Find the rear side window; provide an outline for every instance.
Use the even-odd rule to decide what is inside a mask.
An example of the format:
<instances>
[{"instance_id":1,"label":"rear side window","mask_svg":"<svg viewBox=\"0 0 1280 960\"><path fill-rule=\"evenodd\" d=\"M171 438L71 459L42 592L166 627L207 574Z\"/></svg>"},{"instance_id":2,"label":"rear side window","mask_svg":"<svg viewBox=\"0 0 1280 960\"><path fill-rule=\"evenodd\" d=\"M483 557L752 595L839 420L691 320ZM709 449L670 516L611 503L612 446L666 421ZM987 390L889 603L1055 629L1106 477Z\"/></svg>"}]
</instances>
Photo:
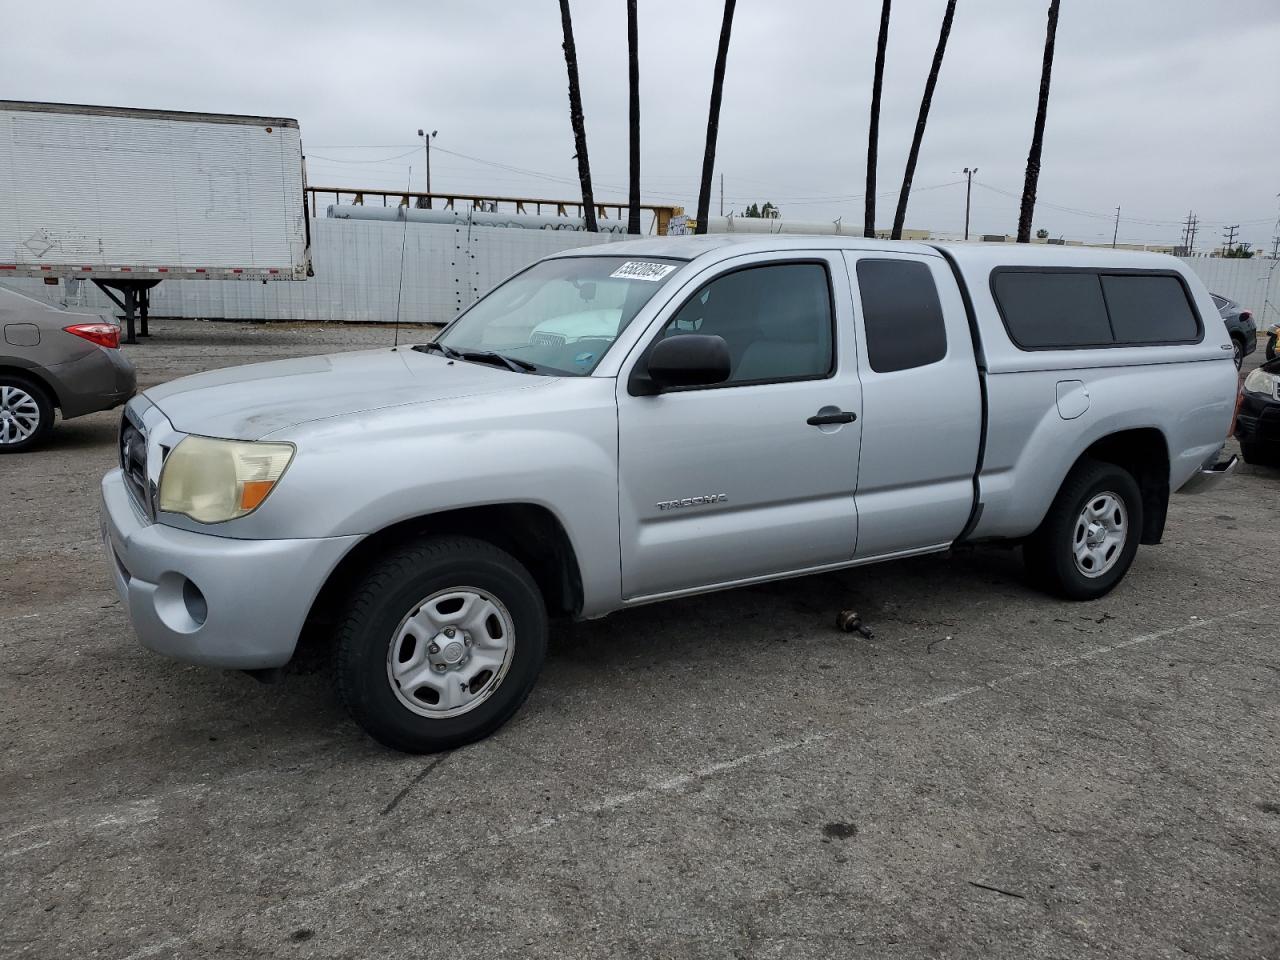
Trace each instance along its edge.
<instances>
[{"instance_id":1,"label":"rear side window","mask_svg":"<svg viewBox=\"0 0 1280 960\"><path fill-rule=\"evenodd\" d=\"M1173 276L1146 276L1102 275L1101 282L1117 343L1164 343L1192 341L1198 339L1199 327L1181 282Z\"/></svg>"},{"instance_id":2,"label":"rear side window","mask_svg":"<svg viewBox=\"0 0 1280 960\"><path fill-rule=\"evenodd\" d=\"M1041 271L1006 269L993 272L991 289L1010 337L1022 350L1061 349L1197 342L1201 336L1201 326L1181 279L1171 274L1132 274L1082 270Z\"/></svg>"},{"instance_id":3,"label":"rear side window","mask_svg":"<svg viewBox=\"0 0 1280 960\"><path fill-rule=\"evenodd\" d=\"M1065 273L1020 272L997 272L993 282L993 290L1010 335L1017 345L1025 349L1062 348L1113 344L1113 337L1097 275L1089 272Z\"/></svg>"},{"instance_id":4,"label":"rear side window","mask_svg":"<svg viewBox=\"0 0 1280 960\"><path fill-rule=\"evenodd\" d=\"M927 265L917 261L882 259L859 260L856 269L863 313L868 362L874 372L887 373L937 363L946 356L947 346L943 315L931 271Z\"/></svg>"}]
</instances>

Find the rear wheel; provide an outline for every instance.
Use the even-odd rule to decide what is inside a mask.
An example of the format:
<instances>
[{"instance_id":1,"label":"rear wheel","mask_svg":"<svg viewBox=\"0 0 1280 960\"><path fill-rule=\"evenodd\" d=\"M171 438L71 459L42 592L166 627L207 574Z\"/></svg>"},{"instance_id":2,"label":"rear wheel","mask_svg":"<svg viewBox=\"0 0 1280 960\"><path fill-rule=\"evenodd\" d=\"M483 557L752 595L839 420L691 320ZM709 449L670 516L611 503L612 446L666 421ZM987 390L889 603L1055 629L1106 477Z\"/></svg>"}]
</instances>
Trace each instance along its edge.
<instances>
[{"instance_id":1,"label":"rear wheel","mask_svg":"<svg viewBox=\"0 0 1280 960\"><path fill-rule=\"evenodd\" d=\"M24 452L38 445L45 439L52 427L54 419L54 405L44 390L34 382L17 374L0 374L0 454Z\"/></svg>"},{"instance_id":2,"label":"rear wheel","mask_svg":"<svg viewBox=\"0 0 1280 960\"><path fill-rule=\"evenodd\" d=\"M532 689L544 659L547 639L547 616L541 594L528 571L511 556L484 541L461 537L432 537L403 548L375 564L357 589L338 632L335 672L339 695L355 720L374 738L395 749L418 753L451 749L484 737L505 723L520 707Z\"/></svg>"},{"instance_id":3,"label":"rear wheel","mask_svg":"<svg viewBox=\"0 0 1280 960\"><path fill-rule=\"evenodd\" d=\"M1142 528L1143 514L1140 491L1131 473L1113 464L1085 459L1067 477L1041 525L1024 545L1024 558L1034 579L1047 590L1069 599L1088 600L1104 596L1124 577L1136 554Z\"/></svg>"},{"instance_id":4,"label":"rear wheel","mask_svg":"<svg viewBox=\"0 0 1280 960\"><path fill-rule=\"evenodd\" d=\"M1237 370L1241 369L1245 355L1245 345L1242 338L1233 336L1232 338L1234 362Z\"/></svg>"}]
</instances>

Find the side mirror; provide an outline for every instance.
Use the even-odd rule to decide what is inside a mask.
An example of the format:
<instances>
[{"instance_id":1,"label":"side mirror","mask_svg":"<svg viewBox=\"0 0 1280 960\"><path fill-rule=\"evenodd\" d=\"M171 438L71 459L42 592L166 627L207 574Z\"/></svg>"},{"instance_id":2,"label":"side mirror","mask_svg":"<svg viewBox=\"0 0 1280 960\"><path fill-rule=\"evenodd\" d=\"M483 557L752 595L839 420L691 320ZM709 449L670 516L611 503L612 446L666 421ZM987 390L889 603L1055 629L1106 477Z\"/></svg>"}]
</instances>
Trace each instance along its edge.
<instances>
[{"instance_id":1,"label":"side mirror","mask_svg":"<svg viewBox=\"0 0 1280 960\"><path fill-rule=\"evenodd\" d=\"M715 335L681 334L660 340L650 352L644 373L647 377L634 385L633 393L654 394L670 388L714 385L728 380L731 370L731 362L728 348L724 338Z\"/></svg>"}]
</instances>

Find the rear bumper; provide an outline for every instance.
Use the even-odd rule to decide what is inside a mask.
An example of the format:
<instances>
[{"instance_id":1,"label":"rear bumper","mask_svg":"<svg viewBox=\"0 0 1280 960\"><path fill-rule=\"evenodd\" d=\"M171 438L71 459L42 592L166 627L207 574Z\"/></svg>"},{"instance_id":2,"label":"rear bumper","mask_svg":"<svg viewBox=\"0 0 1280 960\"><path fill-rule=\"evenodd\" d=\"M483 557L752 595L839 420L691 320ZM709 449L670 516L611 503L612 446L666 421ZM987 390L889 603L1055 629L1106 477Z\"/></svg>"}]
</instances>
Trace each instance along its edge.
<instances>
[{"instance_id":1,"label":"rear bumper","mask_svg":"<svg viewBox=\"0 0 1280 960\"><path fill-rule=\"evenodd\" d=\"M1220 461L1200 469L1180 488L1178 492L1188 494L1197 494L1206 492L1213 489L1223 480L1234 472L1239 459L1233 454L1226 460Z\"/></svg>"},{"instance_id":2,"label":"rear bumper","mask_svg":"<svg viewBox=\"0 0 1280 960\"><path fill-rule=\"evenodd\" d=\"M141 643L153 651L183 661L222 668L254 669L281 666L291 658L300 632L315 596L331 571L359 537L283 540L240 540L191 532L145 521L131 501L119 468L106 474L101 485L101 531L112 579Z\"/></svg>"},{"instance_id":3,"label":"rear bumper","mask_svg":"<svg viewBox=\"0 0 1280 960\"><path fill-rule=\"evenodd\" d=\"M55 381L59 404L64 420L119 406L136 393L136 371L130 361L118 350L100 347L75 360L49 367L48 372Z\"/></svg>"}]
</instances>

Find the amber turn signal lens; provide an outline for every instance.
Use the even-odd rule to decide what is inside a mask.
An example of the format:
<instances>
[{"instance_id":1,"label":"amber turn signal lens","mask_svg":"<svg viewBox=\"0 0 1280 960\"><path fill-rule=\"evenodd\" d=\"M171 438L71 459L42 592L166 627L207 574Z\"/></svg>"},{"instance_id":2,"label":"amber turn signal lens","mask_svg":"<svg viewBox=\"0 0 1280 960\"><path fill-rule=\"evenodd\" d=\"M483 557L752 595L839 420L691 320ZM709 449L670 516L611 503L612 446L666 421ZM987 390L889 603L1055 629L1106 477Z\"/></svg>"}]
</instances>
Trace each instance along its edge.
<instances>
[{"instance_id":1,"label":"amber turn signal lens","mask_svg":"<svg viewBox=\"0 0 1280 960\"><path fill-rule=\"evenodd\" d=\"M241 509L246 512L254 510L266 497L273 487L275 481L252 480L243 482L240 504Z\"/></svg>"}]
</instances>

